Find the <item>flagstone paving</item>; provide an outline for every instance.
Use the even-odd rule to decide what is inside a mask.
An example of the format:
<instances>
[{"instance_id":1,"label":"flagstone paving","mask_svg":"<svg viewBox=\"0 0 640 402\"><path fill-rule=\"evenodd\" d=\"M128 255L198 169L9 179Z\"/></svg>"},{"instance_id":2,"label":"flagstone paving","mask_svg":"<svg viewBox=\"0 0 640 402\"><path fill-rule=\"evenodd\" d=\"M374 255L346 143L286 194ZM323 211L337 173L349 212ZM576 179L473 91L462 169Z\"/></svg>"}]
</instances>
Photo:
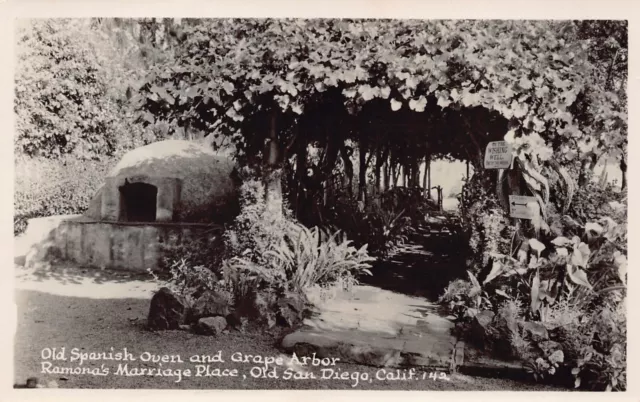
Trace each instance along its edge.
<instances>
[{"instance_id":1,"label":"flagstone paving","mask_svg":"<svg viewBox=\"0 0 640 402\"><path fill-rule=\"evenodd\" d=\"M357 286L350 292L342 292L328 300L323 300L317 295L310 296L317 309L316 314L305 321L302 328L284 338L281 344L285 350L302 355L310 355L316 352L316 357L338 357L342 361L376 366L395 367L417 366L449 370L463 361L460 353L456 358L455 350L462 351L460 344L456 349L457 339L450 333L455 323L438 314L438 306L423 298L413 297L370 286Z\"/></svg>"}]
</instances>

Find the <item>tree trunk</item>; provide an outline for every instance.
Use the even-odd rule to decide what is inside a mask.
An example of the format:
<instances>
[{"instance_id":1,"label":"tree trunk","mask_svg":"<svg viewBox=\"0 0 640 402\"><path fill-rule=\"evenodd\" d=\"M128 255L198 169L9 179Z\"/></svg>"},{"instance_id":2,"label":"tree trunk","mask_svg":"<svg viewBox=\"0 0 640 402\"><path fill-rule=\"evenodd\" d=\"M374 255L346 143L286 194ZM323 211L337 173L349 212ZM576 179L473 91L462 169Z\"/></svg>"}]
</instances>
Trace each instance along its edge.
<instances>
[{"instance_id":1,"label":"tree trunk","mask_svg":"<svg viewBox=\"0 0 640 402\"><path fill-rule=\"evenodd\" d=\"M392 163L390 165L390 174L392 183L392 187L396 187L397 185L397 181L398 179L396 170L396 164Z\"/></svg>"},{"instance_id":2,"label":"tree trunk","mask_svg":"<svg viewBox=\"0 0 640 402\"><path fill-rule=\"evenodd\" d=\"M347 192L350 198L353 196L353 179L354 175L353 164L349 156L347 149L345 145L343 145L340 151L342 160L344 165L346 181Z\"/></svg>"},{"instance_id":3,"label":"tree trunk","mask_svg":"<svg viewBox=\"0 0 640 402\"><path fill-rule=\"evenodd\" d=\"M428 171L427 173L428 167L428 157L425 157L424 167L424 171L422 183L423 192L423 196L426 197L427 193L427 177Z\"/></svg>"},{"instance_id":4,"label":"tree trunk","mask_svg":"<svg viewBox=\"0 0 640 402\"><path fill-rule=\"evenodd\" d=\"M307 172L307 145L305 141L300 140L297 148L296 159L296 170L295 174L296 178L296 199L295 214L300 220L301 209L301 205L306 204L305 187L304 183L306 182Z\"/></svg>"},{"instance_id":5,"label":"tree trunk","mask_svg":"<svg viewBox=\"0 0 640 402\"><path fill-rule=\"evenodd\" d=\"M578 180L578 186L585 186L587 182L588 174L589 160L584 160L582 161L579 175Z\"/></svg>"},{"instance_id":6,"label":"tree trunk","mask_svg":"<svg viewBox=\"0 0 640 402\"><path fill-rule=\"evenodd\" d=\"M389 169L389 165L388 161L385 160L383 167L383 185L382 192L388 191L389 187L390 178Z\"/></svg>"},{"instance_id":7,"label":"tree trunk","mask_svg":"<svg viewBox=\"0 0 640 402\"><path fill-rule=\"evenodd\" d=\"M403 167L402 165L402 169L403 175L402 173L403 181L403 185L404 187L408 187L409 183L409 175L408 168L405 164Z\"/></svg>"},{"instance_id":8,"label":"tree trunk","mask_svg":"<svg viewBox=\"0 0 640 402\"><path fill-rule=\"evenodd\" d=\"M620 168L622 173L622 177L621 188L623 191L626 190L627 186L627 177L626 175L627 171L627 167L626 158L627 157L623 156L620 163Z\"/></svg>"},{"instance_id":9,"label":"tree trunk","mask_svg":"<svg viewBox=\"0 0 640 402\"><path fill-rule=\"evenodd\" d=\"M431 171L430 167L431 163L431 159L429 158L427 162L426 168L427 182L427 198L430 199L431 199Z\"/></svg>"},{"instance_id":10,"label":"tree trunk","mask_svg":"<svg viewBox=\"0 0 640 402\"><path fill-rule=\"evenodd\" d=\"M380 162L381 157L380 155L381 153L379 149L378 149L376 157L375 168L374 172L375 176L375 180L374 193L375 195L379 194L380 190L381 178L381 169L382 165Z\"/></svg>"},{"instance_id":11,"label":"tree trunk","mask_svg":"<svg viewBox=\"0 0 640 402\"><path fill-rule=\"evenodd\" d=\"M339 142L341 137L340 136L332 135L329 129L330 127L330 123L326 121L325 128L325 133L326 143L321 162L321 175L320 179L323 187L323 206L326 206L330 198L331 187L330 178L333 171L343 143Z\"/></svg>"},{"instance_id":12,"label":"tree trunk","mask_svg":"<svg viewBox=\"0 0 640 402\"><path fill-rule=\"evenodd\" d=\"M365 203L366 191L366 172L367 168L366 163L366 144L365 140L361 136L359 143L359 166L358 201Z\"/></svg>"},{"instance_id":13,"label":"tree trunk","mask_svg":"<svg viewBox=\"0 0 640 402\"><path fill-rule=\"evenodd\" d=\"M278 164L279 162L279 152L277 130L277 109L274 108L270 117L269 138L267 146L265 184L265 197L268 209L276 213L283 214L282 204L282 174Z\"/></svg>"},{"instance_id":14,"label":"tree trunk","mask_svg":"<svg viewBox=\"0 0 640 402\"><path fill-rule=\"evenodd\" d=\"M598 161L597 155L593 154L589 158L585 158L582 163L578 180L578 186L585 186Z\"/></svg>"}]
</instances>

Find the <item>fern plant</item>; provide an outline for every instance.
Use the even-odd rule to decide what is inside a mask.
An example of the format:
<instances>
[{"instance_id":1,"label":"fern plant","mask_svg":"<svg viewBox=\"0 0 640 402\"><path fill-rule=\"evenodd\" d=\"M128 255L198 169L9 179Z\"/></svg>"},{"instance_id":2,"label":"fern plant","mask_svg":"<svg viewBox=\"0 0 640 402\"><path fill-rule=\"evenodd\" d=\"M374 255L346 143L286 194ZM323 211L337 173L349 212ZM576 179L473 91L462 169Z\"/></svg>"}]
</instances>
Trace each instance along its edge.
<instances>
[{"instance_id":1,"label":"fern plant","mask_svg":"<svg viewBox=\"0 0 640 402\"><path fill-rule=\"evenodd\" d=\"M351 241L341 236L341 232L337 231L332 234L325 233L317 227L309 229L301 225L295 225L288 232L281 243L267 251L267 256L271 257L275 268L286 276L289 290L301 291L312 286L336 281L347 276L356 276L361 273L371 275L369 263L376 259L369 256L365 245L358 249L352 245Z\"/></svg>"}]
</instances>

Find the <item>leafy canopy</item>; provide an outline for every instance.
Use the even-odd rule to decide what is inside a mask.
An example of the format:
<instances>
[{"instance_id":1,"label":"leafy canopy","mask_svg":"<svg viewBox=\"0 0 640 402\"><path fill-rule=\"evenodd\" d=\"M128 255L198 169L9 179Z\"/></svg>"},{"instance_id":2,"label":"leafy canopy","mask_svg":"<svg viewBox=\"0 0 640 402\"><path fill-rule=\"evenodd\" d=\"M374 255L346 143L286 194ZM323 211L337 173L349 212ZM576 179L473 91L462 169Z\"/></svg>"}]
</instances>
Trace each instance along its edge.
<instances>
[{"instance_id":1,"label":"leafy canopy","mask_svg":"<svg viewBox=\"0 0 640 402\"><path fill-rule=\"evenodd\" d=\"M186 128L219 133L232 139L240 153L253 133L247 129L250 120L265 110L275 106L294 120L330 93L338 92L343 106L350 114L358 114L366 104L374 100L383 100L391 111L409 110L422 113L431 101L443 110L480 107L497 112L510 121L514 141L523 152L548 160L556 149L556 158L567 162L591 153L620 153L626 137L626 102L599 84L590 43L572 21L488 21L344 20L315 19L311 20L229 20L191 20L182 24L183 35L174 60L151 73L142 89L140 107L147 122L168 121L176 131Z\"/></svg>"}]
</instances>

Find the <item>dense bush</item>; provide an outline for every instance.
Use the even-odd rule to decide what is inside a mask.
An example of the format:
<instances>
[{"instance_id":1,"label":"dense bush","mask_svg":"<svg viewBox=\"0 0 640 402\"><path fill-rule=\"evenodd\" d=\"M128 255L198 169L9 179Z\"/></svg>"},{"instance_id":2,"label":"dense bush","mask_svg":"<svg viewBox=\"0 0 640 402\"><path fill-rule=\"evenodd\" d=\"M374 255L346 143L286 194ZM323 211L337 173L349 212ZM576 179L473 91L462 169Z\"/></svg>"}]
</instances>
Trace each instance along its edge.
<instances>
[{"instance_id":1,"label":"dense bush","mask_svg":"<svg viewBox=\"0 0 640 402\"><path fill-rule=\"evenodd\" d=\"M146 129L135 123L138 116L134 114L130 99L131 88L142 73L139 67L140 57L135 51L136 41L126 35L127 30L116 26L104 26L96 19L42 19L21 21L17 33L17 59L15 97L16 128L15 147L18 154L55 158L69 153L83 159L92 159L115 155L121 151L152 142L163 135L159 127L153 126Z\"/></svg>"},{"instance_id":2,"label":"dense bush","mask_svg":"<svg viewBox=\"0 0 640 402\"><path fill-rule=\"evenodd\" d=\"M611 183L602 184L591 180L587 184L577 187L568 214L581 224L595 220L604 215L608 215L617 222L623 222L627 220L626 209L622 204L626 203L626 192L622 192Z\"/></svg>"},{"instance_id":3,"label":"dense bush","mask_svg":"<svg viewBox=\"0 0 640 402\"><path fill-rule=\"evenodd\" d=\"M107 97L109 82L91 41L87 37L89 31L82 28L84 23L77 20L44 20L25 23L18 34L18 64L16 80L17 149L26 154L53 157L76 150L77 154L88 155L104 153L109 154L115 152L116 142L114 127L117 123L118 114L113 99Z\"/></svg>"},{"instance_id":4,"label":"dense bush","mask_svg":"<svg viewBox=\"0 0 640 402\"><path fill-rule=\"evenodd\" d=\"M157 270L161 273L167 273L174 264L178 261L184 261L186 265L203 267L217 274L220 274L221 263L224 258L225 251L224 244L224 235L223 230L217 227L202 231L198 237L190 236L183 238L177 235L173 235L174 237L167 242L163 244L163 252L164 258Z\"/></svg>"},{"instance_id":5,"label":"dense bush","mask_svg":"<svg viewBox=\"0 0 640 402\"><path fill-rule=\"evenodd\" d=\"M338 197L330 207L326 218L327 226L334 230L341 230L357 246L367 245L371 255L382 258L393 254L399 246L405 243L418 226L424 222L427 215L436 208L433 202L426 199L421 189L415 188L396 187L379 194L373 195L365 207L349 197Z\"/></svg>"},{"instance_id":6,"label":"dense bush","mask_svg":"<svg viewBox=\"0 0 640 402\"><path fill-rule=\"evenodd\" d=\"M52 159L21 157L15 160L14 216L14 234L20 234L25 230L28 219L55 215L83 213L96 192L102 184L105 176L115 161L107 159L100 161L91 160L87 161L81 160L71 156L67 156L56 160Z\"/></svg>"},{"instance_id":7,"label":"dense bush","mask_svg":"<svg viewBox=\"0 0 640 402\"><path fill-rule=\"evenodd\" d=\"M272 326L279 322L293 326L305 316L308 304L306 293L311 287L350 283L359 273L368 273L369 263L374 259L368 256L366 245L356 249L341 233L328 233L317 228L309 229L294 221L286 207L284 213L272 210L265 201L264 188L261 182L249 179L241 187L241 211L232 227L226 232L227 258L223 263L223 281L233 293L237 310L242 314Z\"/></svg>"},{"instance_id":8,"label":"dense bush","mask_svg":"<svg viewBox=\"0 0 640 402\"><path fill-rule=\"evenodd\" d=\"M541 236L540 240L532 238L519 247L504 254L495 252L491 254L490 271L481 282L469 271L469 281L457 280L449 285L440 299L460 321L460 331L470 336L479 325L476 316L484 311L492 312L489 325L483 326L482 335L487 341L483 346L504 352L509 356L525 360L531 373L538 379L565 375L564 381L571 380L576 387L600 390L626 390L626 277L627 229L625 223L618 224L610 216L601 216L582 225L574 221L569 229L579 232L577 236ZM543 327L549 335L548 340L534 339L522 329L526 322ZM626 207L613 205L619 216L626 216Z\"/></svg>"},{"instance_id":9,"label":"dense bush","mask_svg":"<svg viewBox=\"0 0 640 402\"><path fill-rule=\"evenodd\" d=\"M495 194L489 190L490 186L486 183L491 179L481 171L472 176L471 180L463 185L460 207L460 214L464 231L469 243L469 258L467 262L468 267L477 275L485 269L490 262L493 253L508 254L514 229L510 224L509 219L504 209L500 204Z\"/></svg>"}]
</instances>

